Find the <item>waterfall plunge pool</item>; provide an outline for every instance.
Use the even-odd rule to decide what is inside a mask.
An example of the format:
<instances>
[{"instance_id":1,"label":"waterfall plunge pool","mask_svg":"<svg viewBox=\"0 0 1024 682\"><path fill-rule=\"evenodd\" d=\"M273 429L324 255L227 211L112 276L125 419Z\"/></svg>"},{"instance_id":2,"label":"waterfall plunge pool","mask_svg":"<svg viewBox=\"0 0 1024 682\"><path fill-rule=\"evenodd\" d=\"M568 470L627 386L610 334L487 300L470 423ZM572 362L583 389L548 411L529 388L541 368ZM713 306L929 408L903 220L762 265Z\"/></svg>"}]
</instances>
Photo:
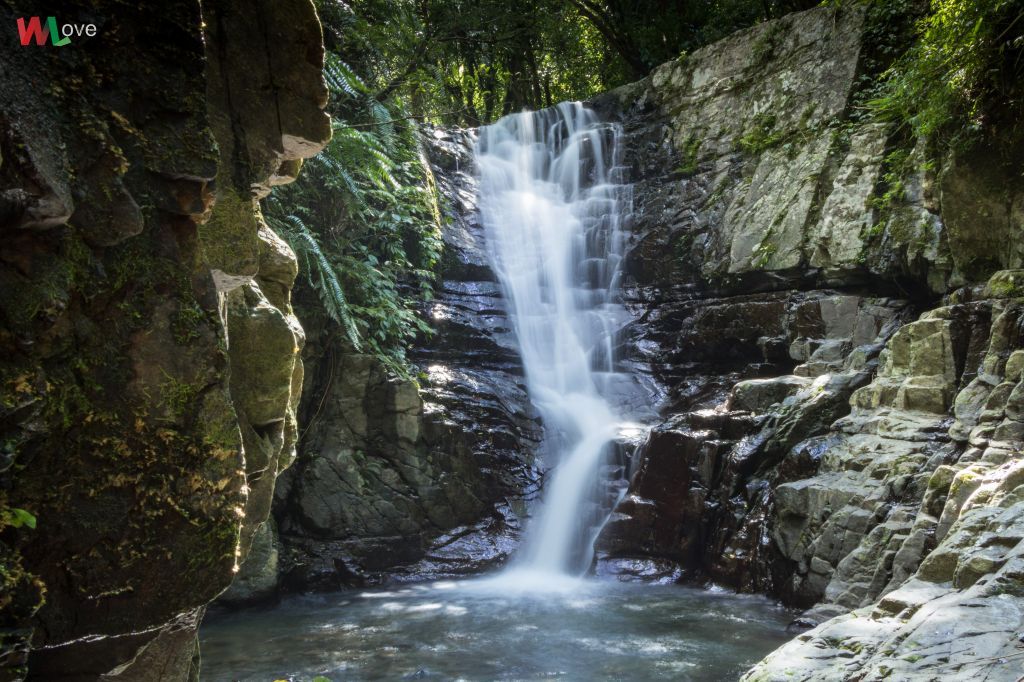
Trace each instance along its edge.
<instances>
[{"instance_id":1,"label":"waterfall plunge pool","mask_svg":"<svg viewBox=\"0 0 1024 682\"><path fill-rule=\"evenodd\" d=\"M514 583L486 579L407 585L391 589L363 590L288 598L277 605L209 616L201 629L202 679L207 682L294 680L308 682L319 675L337 682L352 680L434 679L441 680L658 680L721 681L737 679L747 668L789 638L784 629L795 613L763 597L672 585L654 585L591 579L554 584L542 592L519 590Z\"/></svg>"}]
</instances>

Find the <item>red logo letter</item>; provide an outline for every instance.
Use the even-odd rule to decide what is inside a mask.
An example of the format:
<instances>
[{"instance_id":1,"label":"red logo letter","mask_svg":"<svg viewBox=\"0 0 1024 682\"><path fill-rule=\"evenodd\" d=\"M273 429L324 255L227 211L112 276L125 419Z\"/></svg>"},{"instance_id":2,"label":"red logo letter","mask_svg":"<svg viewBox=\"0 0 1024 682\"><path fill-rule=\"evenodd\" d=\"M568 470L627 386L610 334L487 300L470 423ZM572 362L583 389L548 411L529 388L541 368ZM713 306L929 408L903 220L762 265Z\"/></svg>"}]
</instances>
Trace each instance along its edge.
<instances>
[{"instance_id":1,"label":"red logo letter","mask_svg":"<svg viewBox=\"0 0 1024 682\"><path fill-rule=\"evenodd\" d=\"M26 46L34 39L37 45L41 45L45 44L47 37L48 29L44 29L43 25L39 17L30 17L26 28L24 18L18 18L17 22L21 45Z\"/></svg>"}]
</instances>

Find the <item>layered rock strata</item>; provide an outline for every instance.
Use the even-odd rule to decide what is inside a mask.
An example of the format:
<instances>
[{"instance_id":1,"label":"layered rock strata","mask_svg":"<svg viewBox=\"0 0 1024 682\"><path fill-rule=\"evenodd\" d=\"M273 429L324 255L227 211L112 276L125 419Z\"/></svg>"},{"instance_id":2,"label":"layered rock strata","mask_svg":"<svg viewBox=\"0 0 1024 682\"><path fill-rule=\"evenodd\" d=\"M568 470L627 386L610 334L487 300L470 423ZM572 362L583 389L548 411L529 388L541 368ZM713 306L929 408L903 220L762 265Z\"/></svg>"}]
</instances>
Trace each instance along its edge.
<instances>
[{"instance_id":1,"label":"layered rock strata","mask_svg":"<svg viewBox=\"0 0 1024 682\"><path fill-rule=\"evenodd\" d=\"M962 302L934 309L901 329L890 342L875 380L852 396L853 413L833 426L834 446L823 455L815 477L778 486L773 538L784 555L797 566L793 585L823 601L805 617L824 623L780 649L751 672L746 679L927 679L941 674L962 679L1019 680L1024 609L1020 585L1024 544L1024 470L1020 399L1024 396L1020 373L1024 355L1021 325L1024 301L990 298L991 288L978 287L961 293Z\"/></svg>"}]
</instances>

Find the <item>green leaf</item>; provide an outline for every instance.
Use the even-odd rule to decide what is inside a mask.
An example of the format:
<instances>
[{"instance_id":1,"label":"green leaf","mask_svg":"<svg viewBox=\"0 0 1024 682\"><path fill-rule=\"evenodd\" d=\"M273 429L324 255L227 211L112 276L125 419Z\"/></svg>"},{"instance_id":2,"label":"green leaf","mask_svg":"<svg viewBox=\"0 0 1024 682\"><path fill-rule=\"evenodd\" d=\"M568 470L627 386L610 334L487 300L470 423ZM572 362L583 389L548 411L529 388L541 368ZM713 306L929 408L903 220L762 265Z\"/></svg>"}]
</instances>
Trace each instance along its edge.
<instances>
[{"instance_id":1,"label":"green leaf","mask_svg":"<svg viewBox=\"0 0 1024 682\"><path fill-rule=\"evenodd\" d=\"M4 512L5 519L7 523L15 528L20 528L25 526L31 529L35 529L37 524L37 520L35 516L26 510L18 508L10 508Z\"/></svg>"}]
</instances>

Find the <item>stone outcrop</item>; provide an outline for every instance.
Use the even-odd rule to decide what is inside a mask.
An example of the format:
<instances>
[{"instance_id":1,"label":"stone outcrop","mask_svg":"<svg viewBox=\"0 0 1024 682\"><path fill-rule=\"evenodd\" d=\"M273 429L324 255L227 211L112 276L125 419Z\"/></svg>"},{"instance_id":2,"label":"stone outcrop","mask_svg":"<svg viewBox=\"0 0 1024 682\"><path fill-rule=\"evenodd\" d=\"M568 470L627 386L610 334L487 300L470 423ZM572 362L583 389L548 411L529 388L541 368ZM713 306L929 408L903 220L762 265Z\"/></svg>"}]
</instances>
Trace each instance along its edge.
<instances>
[{"instance_id":1,"label":"stone outcrop","mask_svg":"<svg viewBox=\"0 0 1024 682\"><path fill-rule=\"evenodd\" d=\"M5 292L0 305L0 408L3 449L0 474L0 677L44 679L186 679L197 675L195 632L205 605L227 587L270 508L275 477L294 457L303 334L289 304L297 264L289 247L261 223L257 201L271 186L292 179L301 159L315 154L330 137L317 16L308 0L240 5L215 1L127 4L63 3L60 19L98 25L98 34L56 49L7 41L2 48L0 110L0 278ZM48 15L53 9L26 2L6 7L2 21L12 27L17 16Z\"/></svg>"},{"instance_id":2,"label":"stone outcrop","mask_svg":"<svg viewBox=\"0 0 1024 682\"><path fill-rule=\"evenodd\" d=\"M657 68L648 79L596 98L594 105L611 113L629 109L624 121L633 147L638 197L642 197L628 269L640 285L775 289L837 286L875 288L884 280L893 294L900 283L909 290L942 293L974 273L974 256L964 252L988 244L988 233L965 228L955 249L950 249L951 232L939 218L939 198L933 175L907 177L904 198L882 212L873 200L888 168L886 158L902 140L888 127L858 116L859 94L873 62L864 38L877 20L867 7L797 13L756 27ZM1001 220L1013 222L1006 210Z\"/></svg>"},{"instance_id":3,"label":"stone outcrop","mask_svg":"<svg viewBox=\"0 0 1024 682\"><path fill-rule=\"evenodd\" d=\"M925 679L940 675L966 679L1018 680L1024 608L1020 586L1024 540L1024 470L1020 399L1024 394L1020 373L1024 353L1021 329L1024 301L983 298L938 308L902 328L891 340L875 381L853 394L853 414L834 425L836 444L824 454L817 475L776 489L776 522L772 534L782 553L797 565L794 588L824 600L804 617L808 624L823 623L781 648L748 674L747 679ZM964 292L969 299L985 291Z\"/></svg>"},{"instance_id":4,"label":"stone outcrop","mask_svg":"<svg viewBox=\"0 0 1024 682\"><path fill-rule=\"evenodd\" d=\"M1018 679L1024 606L1019 589L1021 432L1016 402L1020 395L1022 279L1017 244L1024 235L1020 141L1005 131L925 166L926 144L862 115L863 87L879 73L881 11L868 4L800 13L747 30L658 68L648 79L596 98L592 105L625 126L637 199L625 294L636 321L626 335L631 365L661 385L667 398L665 416L635 453L629 489L598 540L598 573L622 578L699 579L775 595L807 610L793 625L809 629L747 674L750 680Z\"/></svg>"}]
</instances>

